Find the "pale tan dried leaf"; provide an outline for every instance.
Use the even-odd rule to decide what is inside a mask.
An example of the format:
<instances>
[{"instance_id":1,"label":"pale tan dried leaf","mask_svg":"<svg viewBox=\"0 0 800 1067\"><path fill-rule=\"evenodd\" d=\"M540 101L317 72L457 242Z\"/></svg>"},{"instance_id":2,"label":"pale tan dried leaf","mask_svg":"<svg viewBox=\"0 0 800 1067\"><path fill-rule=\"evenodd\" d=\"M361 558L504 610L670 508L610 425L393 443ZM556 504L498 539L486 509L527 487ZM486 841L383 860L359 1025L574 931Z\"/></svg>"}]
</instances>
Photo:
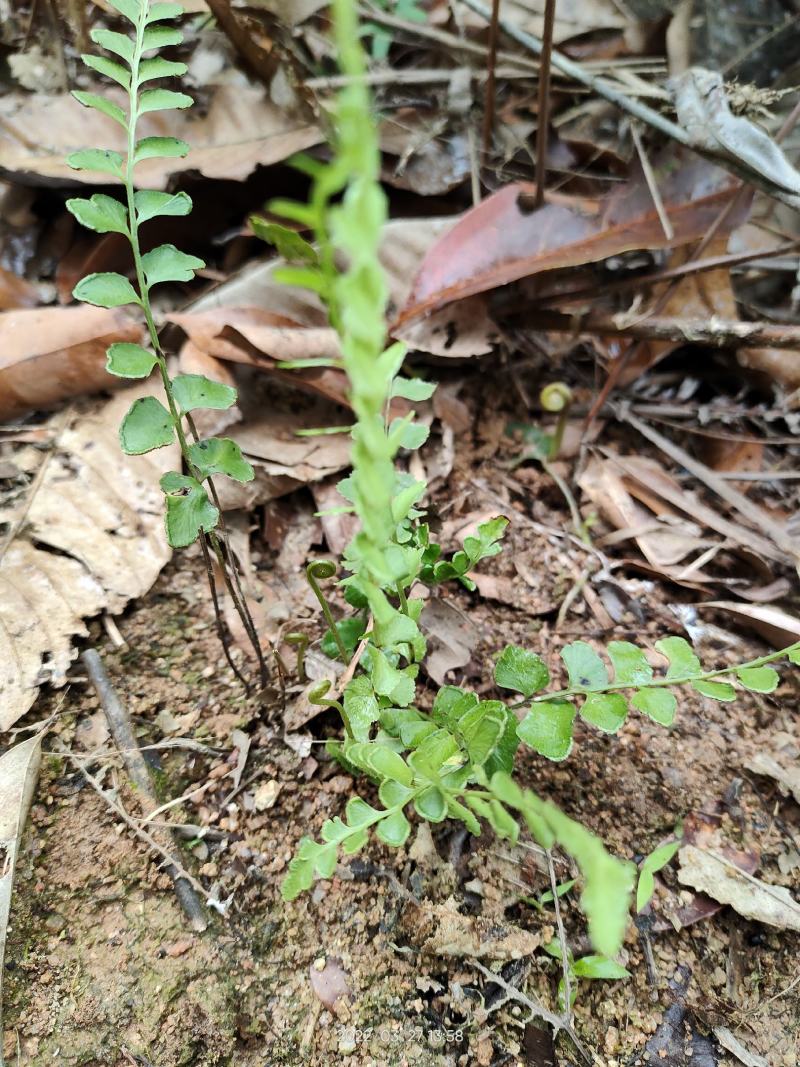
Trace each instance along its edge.
<instances>
[{"instance_id":1,"label":"pale tan dried leaf","mask_svg":"<svg viewBox=\"0 0 800 1067\"><path fill-rule=\"evenodd\" d=\"M737 359L740 365L748 369L763 373L786 389L795 390L800 388L800 363L794 350L770 348L738 348L737 353ZM796 403L792 406L796 409Z\"/></svg>"},{"instance_id":2,"label":"pale tan dried leaf","mask_svg":"<svg viewBox=\"0 0 800 1067\"><path fill-rule=\"evenodd\" d=\"M313 358L337 359L341 356L336 332L329 326L312 327L259 307L222 307L203 311L172 312L167 318L184 329L195 346L219 359L258 365L260 359L241 345L242 338L259 353L279 361L303 360Z\"/></svg>"},{"instance_id":3,"label":"pale tan dried leaf","mask_svg":"<svg viewBox=\"0 0 800 1067\"><path fill-rule=\"evenodd\" d=\"M683 487L657 461L634 456L607 455L617 467L637 483L639 496L647 495L661 500L663 509L670 505L725 537L732 543L748 549L756 555L769 559L782 559L784 546L788 547L789 540L784 529L759 507L752 504L728 482L723 481L713 470L687 456L685 465L713 491L720 487L719 495L736 506L740 499L744 503L737 510L749 519L754 515L763 514L763 528L768 535L775 531L772 541L746 526L723 514L720 508L708 505L694 492ZM679 463L685 454L670 442L668 454ZM665 439L656 433L657 442ZM781 551L775 548L776 543L781 545ZM648 427L647 432L652 435L653 431ZM636 420L637 427L643 424Z\"/></svg>"},{"instance_id":4,"label":"pale tan dried leaf","mask_svg":"<svg viewBox=\"0 0 800 1067\"><path fill-rule=\"evenodd\" d=\"M330 551L340 556L358 529L359 523L357 518L352 512L339 512L334 509L349 506L337 489L339 477L335 477L323 481L312 483L311 490L316 508L320 515L320 520L326 543Z\"/></svg>"},{"instance_id":5,"label":"pale tan dried leaf","mask_svg":"<svg viewBox=\"0 0 800 1067\"><path fill-rule=\"evenodd\" d=\"M12 518L12 539L0 548L0 729L7 729L32 706L41 684L63 685L69 665L76 653L72 646L72 637L87 633L83 619L104 610L117 613L130 601L147 591L170 556L163 523L163 499L159 486L160 475L180 462L177 445L140 456L121 455L117 428L132 399L151 391L147 384L87 408L70 426L60 432L27 501Z\"/></svg>"},{"instance_id":6,"label":"pale tan dried leaf","mask_svg":"<svg viewBox=\"0 0 800 1067\"><path fill-rule=\"evenodd\" d=\"M308 421L308 426L321 425L305 419L299 421L296 413L272 411L246 421L235 429L233 436L257 467L272 477L288 477L299 483L319 481L349 466L350 436L344 433L297 437L296 430Z\"/></svg>"},{"instance_id":7,"label":"pale tan dried leaf","mask_svg":"<svg viewBox=\"0 0 800 1067\"><path fill-rule=\"evenodd\" d=\"M680 882L708 895L719 902L730 906L743 917L782 929L800 930L800 905L793 898L787 888L768 884L744 872L718 854L699 849L692 845L685 845L680 849L678 878Z\"/></svg>"},{"instance_id":8,"label":"pale tan dried leaf","mask_svg":"<svg viewBox=\"0 0 800 1067\"><path fill-rule=\"evenodd\" d=\"M164 188L171 175L195 169L210 178L246 179L258 165L270 166L321 141L320 129L288 114L269 101L264 89L246 86L221 85L215 89L205 114L199 108L150 112L140 117L137 129L138 136L172 136L186 141L192 148L185 159L149 159L136 166L137 183L143 188ZM77 172L67 165L66 156L79 149L97 146L125 152L125 131L110 118L80 105L71 95L11 94L0 98L0 169L16 176L35 175L45 178L109 185L114 183L109 175L85 171ZM121 105L127 99L122 92L103 87L103 95Z\"/></svg>"},{"instance_id":9,"label":"pale tan dried leaf","mask_svg":"<svg viewBox=\"0 0 800 1067\"><path fill-rule=\"evenodd\" d=\"M125 381L106 372L106 348L113 342L142 343L145 329L124 309L104 309L85 304L67 308L47 307L6 311L0 315L0 328L4 342L0 349L0 419L11 419L28 410L51 408L66 398L102 390L121 388Z\"/></svg>"},{"instance_id":10,"label":"pale tan dried leaf","mask_svg":"<svg viewBox=\"0 0 800 1067\"><path fill-rule=\"evenodd\" d=\"M716 609L731 615L747 624L751 629L758 633L777 648L784 648L800 640L800 619L785 612L781 609L769 604L744 603L725 601L706 601L695 606L699 609Z\"/></svg>"},{"instance_id":11,"label":"pale tan dried leaf","mask_svg":"<svg viewBox=\"0 0 800 1067\"><path fill-rule=\"evenodd\" d=\"M37 735L11 748L0 757L0 850L2 854L2 864L0 868L0 1033L2 1033L2 983L4 972L4 956L16 860L19 852L20 842L36 785L41 758L41 742L43 734Z\"/></svg>"}]
</instances>

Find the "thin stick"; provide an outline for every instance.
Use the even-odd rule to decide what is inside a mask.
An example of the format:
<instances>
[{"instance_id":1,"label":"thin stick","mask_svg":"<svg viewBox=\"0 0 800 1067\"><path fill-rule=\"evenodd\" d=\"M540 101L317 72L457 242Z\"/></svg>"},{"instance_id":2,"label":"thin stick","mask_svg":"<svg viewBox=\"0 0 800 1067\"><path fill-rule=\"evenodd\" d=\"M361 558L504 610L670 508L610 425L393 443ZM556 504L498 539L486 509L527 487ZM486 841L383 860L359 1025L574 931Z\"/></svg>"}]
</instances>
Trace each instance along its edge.
<instances>
[{"instance_id":1,"label":"thin stick","mask_svg":"<svg viewBox=\"0 0 800 1067\"><path fill-rule=\"evenodd\" d=\"M800 349L800 326L723 319L713 316L709 319L683 319L663 317L629 319L628 313L609 313L598 311L572 315L547 310L537 311L535 322L538 327L560 332L586 332L609 336L626 336L646 340L661 340L700 344L718 348L735 347L756 347L769 346L790 351Z\"/></svg>"},{"instance_id":2,"label":"thin stick","mask_svg":"<svg viewBox=\"0 0 800 1067\"><path fill-rule=\"evenodd\" d=\"M631 125L631 133L649 192L667 240L671 242L674 238L674 231L668 216L665 210L663 202L649 158L645 150L637 124L634 121Z\"/></svg>"},{"instance_id":3,"label":"thin stick","mask_svg":"<svg viewBox=\"0 0 800 1067\"><path fill-rule=\"evenodd\" d=\"M492 0L491 20L489 30L488 57L487 61L486 104L484 112L483 137L483 156L488 157L491 148L496 106L496 65L500 0Z\"/></svg>"},{"instance_id":4,"label":"thin stick","mask_svg":"<svg viewBox=\"0 0 800 1067\"><path fill-rule=\"evenodd\" d=\"M568 1021L571 1025L572 1019L571 984L569 950L562 919L556 876L551 849L545 849L547 861L560 947L561 951L564 989L565 1014Z\"/></svg>"},{"instance_id":5,"label":"thin stick","mask_svg":"<svg viewBox=\"0 0 800 1067\"><path fill-rule=\"evenodd\" d=\"M109 726L110 732L128 773L139 795L143 814L147 815L157 809L159 803L154 791L147 764L139 748L128 713L118 696L110 680L97 650L87 649L82 655L82 659L99 698ZM169 865L167 869L173 881L176 895L193 928L199 932L206 929L207 922L192 885L202 889L184 870L174 851L156 842L126 815L126 821L135 826L139 834L161 853ZM88 779L88 772L81 768ZM101 795L106 795L100 786Z\"/></svg>"},{"instance_id":6,"label":"thin stick","mask_svg":"<svg viewBox=\"0 0 800 1067\"><path fill-rule=\"evenodd\" d=\"M538 1017L552 1026L556 1034L563 1030L571 1039L577 1051L586 1064L591 1064L593 1061L587 1050L576 1034L570 1022L566 1017L557 1015L530 998L508 982L498 973L491 971L476 959L469 959L469 965L483 974L488 980L497 985L506 993L506 999L511 999L526 1007L530 1013L530 1018Z\"/></svg>"},{"instance_id":7,"label":"thin stick","mask_svg":"<svg viewBox=\"0 0 800 1067\"><path fill-rule=\"evenodd\" d=\"M682 265L667 269L620 279L604 283L604 293L617 293L680 279L696 274L753 263L757 269L760 263L797 250L800 241L793 240L769 250L751 250L746 252L728 254L690 261ZM556 304L559 308L565 304L597 298L597 282L592 285L560 293L544 294L526 302L526 308Z\"/></svg>"},{"instance_id":8,"label":"thin stick","mask_svg":"<svg viewBox=\"0 0 800 1067\"><path fill-rule=\"evenodd\" d=\"M60 753L75 762L84 778L122 821L152 850L162 857L166 865L165 869L173 879L177 896L193 927L198 932L203 932L207 927L207 922L194 891L206 896L203 886L181 865L179 861L139 824L84 766L81 757L68 749L62 742L58 741L56 747ZM193 909L190 914L188 907Z\"/></svg>"},{"instance_id":9,"label":"thin stick","mask_svg":"<svg viewBox=\"0 0 800 1067\"><path fill-rule=\"evenodd\" d=\"M536 140L535 177L536 189L534 207L539 209L544 203L547 163L547 151L549 127L550 79L552 52L552 47L556 0L546 0L539 76L537 132Z\"/></svg>"},{"instance_id":10,"label":"thin stick","mask_svg":"<svg viewBox=\"0 0 800 1067\"><path fill-rule=\"evenodd\" d=\"M207 535L203 533L199 539L206 569L207 579L211 595L217 631L227 663L247 693L249 692L248 682L233 660L230 645L228 631L224 621L219 601L215 577L207 540Z\"/></svg>"}]
</instances>

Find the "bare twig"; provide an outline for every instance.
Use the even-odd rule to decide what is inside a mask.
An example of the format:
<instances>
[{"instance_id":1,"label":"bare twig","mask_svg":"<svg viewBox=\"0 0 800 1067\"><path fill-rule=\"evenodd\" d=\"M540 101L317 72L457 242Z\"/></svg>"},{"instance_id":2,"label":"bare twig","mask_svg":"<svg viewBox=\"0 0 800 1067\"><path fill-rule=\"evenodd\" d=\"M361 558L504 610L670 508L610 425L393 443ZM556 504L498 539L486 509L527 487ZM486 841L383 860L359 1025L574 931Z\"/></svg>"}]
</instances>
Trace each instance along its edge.
<instances>
[{"instance_id":1,"label":"bare twig","mask_svg":"<svg viewBox=\"0 0 800 1067\"><path fill-rule=\"evenodd\" d=\"M564 1010L567 1022L572 1023L571 972L569 953L569 949L562 920L556 875L551 850L545 849L556 920L557 929L562 960L562 967L564 990Z\"/></svg>"},{"instance_id":2,"label":"bare twig","mask_svg":"<svg viewBox=\"0 0 800 1067\"><path fill-rule=\"evenodd\" d=\"M700 344L716 347L757 347L768 346L789 351L800 349L800 327L758 322L727 320L713 316L707 320L684 319L652 317L631 319L627 313L611 313L591 311L583 315L571 315L543 310L536 315L536 325L546 329L562 332L585 332L611 336L625 336L646 340L661 340Z\"/></svg>"},{"instance_id":3,"label":"bare twig","mask_svg":"<svg viewBox=\"0 0 800 1067\"><path fill-rule=\"evenodd\" d=\"M671 242L674 238L674 231L664 206L653 169L643 143L637 124L634 121L631 125L631 134L648 188L666 239Z\"/></svg>"},{"instance_id":4,"label":"bare twig","mask_svg":"<svg viewBox=\"0 0 800 1067\"><path fill-rule=\"evenodd\" d=\"M795 240L787 242L768 251L756 250L710 257L703 259L694 259L675 267L605 282L603 288L604 294L619 293L632 290L639 291L644 287L682 279L691 275L709 272L723 268L732 268L750 263L755 268L760 269L766 266L766 261L797 250L800 241ZM597 282L592 285L564 292L544 294L525 302L526 309L554 304L560 307L565 304L597 298Z\"/></svg>"},{"instance_id":5,"label":"bare twig","mask_svg":"<svg viewBox=\"0 0 800 1067\"><path fill-rule=\"evenodd\" d=\"M191 915L193 928L202 933L208 927L199 902L194 894L195 890L206 898L205 892L202 886L167 849L140 825L85 767L80 755L71 751L59 739L56 743L56 750L74 762L87 782L98 794L118 817L153 851L160 855L165 864L165 868L175 881L176 893L185 911L190 892L194 905L194 919ZM185 897L178 893L178 885L184 886Z\"/></svg>"},{"instance_id":6,"label":"bare twig","mask_svg":"<svg viewBox=\"0 0 800 1067\"><path fill-rule=\"evenodd\" d=\"M445 69L439 68L419 68L380 70L366 72L363 76L336 75L322 76L306 79L304 84L307 89L316 91L333 91L355 83L374 87L388 85L449 84L456 73L482 84L488 76L485 72L467 67ZM530 79L533 72L525 68L503 66L496 69L495 76L506 80Z\"/></svg>"},{"instance_id":7,"label":"bare twig","mask_svg":"<svg viewBox=\"0 0 800 1067\"><path fill-rule=\"evenodd\" d=\"M476 959L469 959L469 965L483 974L486 979L499 986L504 991L507 1000L513 1000L527 1008L530 1013L530 1019L538 1017L552 1026L556 1034L560 1031L564 1031L572 1041L577 1051L586 1064L592 1064L592 1058L574 1030L569 1020L565 1017L554 1013L529 997L507 981L499 974L490 970Z\"/></svg>"},{"instance_id":8,"label":"bare twig","mask_svg":"<svg viewBox=\"0 0 800 1067\"><path fill-rule=\"evenodd\" d=\"M158 810L159 805L145 760L139 748L128 713L113 687L97 650L87 649L81 656L99 698L108 722L110 731L128 773L139 795L143 814L147 816ZM124 813L125 821L135 829L137 834L158 850L168 863L167 871L172 878L177 897L193 928L199 932L206 929L207 923L193 886L203 892L202 888L183 868L168 838L161 844ZM108 800L104 791L81 765L81 770L93 786Z\"/></svg>"},{"instance_id":9,"label":"bare twig","mask_svg":"<svg viewBox=\"0 0 800 1067\"><path fill-rule=\"evenodd\" d=\"M537 128L535 156L535 177L536 189L534 206L539 209L544 203L547 163L547 152L549 125L550 79L554 22L555 16L556 0L546 0L538 87Z\"/></svg>"},{"instance_id":10,"label":"bare twig","mask_svg":"<svg viewBox=\"0 0 800 1067\"><path fill-rule=\"evenodd\" d=\"M492 5L488 47L486 94L486 102L484 114L483 137L483 155L488 157L491 147L496 105L496 68L498 29L500 0L492 0Z\"/></svg>"}]
</instances>

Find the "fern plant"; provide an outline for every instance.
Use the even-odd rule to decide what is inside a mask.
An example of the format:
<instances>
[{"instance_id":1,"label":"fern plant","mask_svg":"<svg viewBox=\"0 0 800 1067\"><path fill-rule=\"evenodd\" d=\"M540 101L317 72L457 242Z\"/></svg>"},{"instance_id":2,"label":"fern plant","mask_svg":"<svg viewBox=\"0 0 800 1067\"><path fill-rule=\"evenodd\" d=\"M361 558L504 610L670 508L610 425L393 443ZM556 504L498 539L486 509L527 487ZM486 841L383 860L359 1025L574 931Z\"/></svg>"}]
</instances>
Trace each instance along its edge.
<instances>
[{"instance_id":1,"label":"fern plant","mask_svg":"<svg viewBox=\"0 0 800 1067\"><path fill-rule=\"evenodd\" d=\"M113 343L106 354L109 373L128 379L146 379L157 367L163 386L166 405L152 395L133 402L120 427L121 450L130 455L139 455L178 442L185 470L166 473L160 482L165 498L165 524L169 544L176 549L200 540L219 629L228 662L241 680L245 681L231 657L220 611L212 562L213 556L256 655L263 690L267 681L266 664L226 538L212 475L223 475L239 481L252 480L255 472L234 441L227 438L200 439L191 413L198 409L227 409L237 401L234 388L193 373L171 377L154 318L150 294L157 284L189 282L205 263L167 243L142 253L139 232L143 223L170 216L187 216L193 204L186 192L174 193L135 188L136 165L151 158L186 156L190 145L170 136L137 136L139 118L149 113L192 106L191 96L160 85L163 81L184 75L187 65L164 58L159 51L181 44L182 33L170 23L185 13L178 3L150 3L146 0L108 0L112 7L132 26L129 34L98 28L91 30L92 41L114 56L83 55L84 65L122 87L124 103L92 92L76 91L72 94L83 105L102 113L126 131L126 153L95 147L74 152L67 161L75 170L98 172L124 187L125 203L106 193L68 200L66 206L81 224L98 233L118 233L128 240L133 255L134 281L116 272L93 273L83 278L72 292L76 299L104 308L136 305L145 319L150 347L129 343Z\"/></svg>"},{"instance_id":2,"label":"fern plant","mask_svg":"<svg viewBox=\"0 0 800 1067\"><path fill-rule=\"evenodd\" d=\"M502 651L494 668L497 687L520 695L516 703L482 699L463 687L441 687L429 713L416 706L417 678L427 647L419 623L425 601L414 593L420 586L454 579L473 589L470 572L481 560L497 554L508 519L500 516L482 525L449 560L432 540L420 505L427 486L400 470L397 457L424 444L428 430L413 417L389 418L392 398L420 401L432 396L435 385L402 375L403 345L386 343L385 310L388 292L377 252L387 211L379 179L379 154L353 0L333 0L335 47L347 84L337 99L329 164L303 157L295 162L313 180L310 202L273 201L269 210L311 233L313 244L286 227L261 221L258 231L291 262L278 273L284 282L314 290L320 297L340 338L341 359L317 362L345 369L352 412L352 473L339 487L361 527L344 553L343 595L357 613L336 623L317 583L313 583L329 625L322 647L347 663L360 641L356 672L340 694L331 692L328 680L311 688L309 698L340 713L344 734L328 748L345 767L375 784L380 807L352 796L343 814L323 823L320 841L304 836L281 888L288 901L310 887L315 877L331 877L340 854L355 854L373 835L388 846L402 846L410 834L409 810L433 823L455 818L477 835L484 819L499 837L515 842L523 825L545 849L557 844L575 859L583 878L582 902L594 947L607 958L621 946L636 871L632 864L610 856L599 839L548 801L517 783L512 775L515 755L521 742L551 760L562 760L570 753L576 717L608 733L620 730L630 706L665 726L673 721L677 703L672 689L686 685L715 700L734 699L736 683L753 692L772 692L779 680L770 663L786 653L797 663L800 645L735 667L705 671L687 641L667 636L655 646L670 661L667 673L657 676L643 651L630 642L612 642L607 649L612 668L586 643L578 640L561 650L569 685L549 693L549 669L537 653L514 645ZM324 562L312 577L332 578L335 565Z\"/></svg>"}]
</instances>

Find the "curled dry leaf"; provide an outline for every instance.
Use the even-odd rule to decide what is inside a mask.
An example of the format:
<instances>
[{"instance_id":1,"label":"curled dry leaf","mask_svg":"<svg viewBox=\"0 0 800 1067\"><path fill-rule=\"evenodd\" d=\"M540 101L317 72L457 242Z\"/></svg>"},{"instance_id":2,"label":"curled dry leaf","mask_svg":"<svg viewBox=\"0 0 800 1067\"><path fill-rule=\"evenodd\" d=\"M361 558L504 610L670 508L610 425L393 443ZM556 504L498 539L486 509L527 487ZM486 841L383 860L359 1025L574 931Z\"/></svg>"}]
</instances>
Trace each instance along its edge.
<instances>
[{"instance_id":1,"label":"curled dry leaf","mask_svg":"<svg viewBox=\"0 0 800 1067\"><path fill-rule=\"evenodd\" d=\"M316 393L346 406L346 375L336 368L281 369L278 362L311 359L334 359L340 356L335 331L326 326L308 326L282 315L256 307L222 307L208 310L173 313L167 317L186 332L194 348L220 361L228 361L257 367L305 391Z\"/></svg>"},{"instance_id":2,"label":"curled dry leaf","mask_svg":"<svg viewBox=\"0 0 800 1067\"><path fill-rule=\"evenodd\" d=\"M787 888L768 884L744 872L718 854L699 849L693 845L685 845L680 849L678 878L681 883L692 887L731 907L743 917L782 929L800 930L800 905L793 898Z\"/></svg>"},{"instance_id":3,"label":"curled dry leaf","mask_svg":"<svg viewBox=\"0 0 800 1067\"><path fill-rule=\"evenodd\" d=\"M507 185L469 211L429 250L414 283L412 292L393 324L396 330L454 301L485 292L535 274L593 263L634 250L673 248L701 238L731 197L733 188L731 177L701 160L683 158L673 149L654 162L659 188L675 236L667 238L646 183L640 176L631 179L603 201L552 196L543 207L533 210L534 186L526 183Z\"/></svg>"},{"instance_id":4,"label":"curled dry leaf","mask_svg":"<svg viewBox=\"0 0 800 1067\"><path fill-rule=\"evenodd\" d=\"M51 451L43 456L44 470L33 482L31 494L15 512L1 516L12 528L0 550L0 707L0 729L7 729L32 706L41 683L64 685L68 667L75 655L71 638L87 633L83 619L103 610L118 613L129 601L147 591L170 556L163 523L163 503L159 486L160 476L179 462L177 444L142 456L120 457L118 427L132 400L150 391L146 384L87 408L54 438Z\"/></svg>"},{"instance_id":5,"label":"curled dry leaf","mask_svg":"<svg viewBox=\"0 0 800 1067\"><path fill-rule=\"evenodd\" d=\"M239 85L216 86L205 114L196 109L152 111L139 117L137 136L177 137L192 146L184 159L148 159L137 167L137 185L146 188L165 188L171 175L192 169L210 178L244 179L259 166L273 165L321 141L320 129L294 117L270 102L263 89ZM0 98L0 171L20 181L54 180L108 185L114 181L109 175L86 171L76 172L65 162L67 156L81 147L98 145L118 151L125 151L125 130L95 110L86 109L69 95L11 94ZM104 87L102 95L121 105L126 100L122 92Z\"/></svg>"},{"instance_id":6,"label":"curled dry leaf","mask_svg":"<svg viewBox=\"0 0 800 1067\"><path fill-rule=\"evenodd\" d=\"M793 767L788 760L788 765L778 761L775 757L763 752L757 752L745 764L746 768L759 775L770 777L776 781L784 794L791 794L800 804L800 770L795 759Z\"/></svg>"},{"instance_id":7,"label":"curled dry leaf","mask_svg":"<svg viewBox=\"0 0 800 1067\"><path fill-rule=\"evenodd\" d=\"M0 1033L2 1033L2 978L4 973L4 957L15 867L21 839L37 780L41 757L41 733L7 750L0 758L0 845L2 849L2 864L0 868Z\"/></svg>"},{"instance_id":8,"label":"curled dry leaf","mask_svg":"<svg viewBox=\"0 0 800 1067\"><path fill-rule=\"evenodd\" d=\"M326 543L330 551L338 556L342 554L358 529L358 519L353 513L335 511L347 503L338 491L338 478L332 478L313 483L311 487L315 506L318 512Z\"/></svg>"},{"instance_id":9,"label":"curled dry leaf","mask_svg":"<svg viewBox=\"0 0 800 1067\"><path fill-rule=\"evenodd\" d=\"M741 547L764 559L783 560L783 555L772 542L748 527L722 514L720 508L708 505L693 491L686 489L671 476L660 463L649 458L630 456L614 456L613 461L625 475L632 492L648 504L652 500L661 501L661 507L671 506L689 518L696 520L728 539L730 543Z\"/></svg>"},{"instance_id":10,"label":"curled dry leaf","mask_svg":"<svg viewBox=\"0 0 800 1067\"><path fill-rule=\"evenodd\" d=\"M744 623L767 640L776 648L784 648L800 640L800 619L789 614L776 606L768 604L750 604L727 601L707 601L697 605L698 610L714 609L730 615Z\"/></svg>"},{"instance_id":11,"label":"curled dry leaf","mask_svg":"<svg viewBox=\"0 0 800 1067\"><path fill-rule=\"evenodd\" d=\"M0 419L10 419L32 409L51 408L66 398L107 389L119 388L125 381L106 372L106 348L113 342L142 343L145 328L123 309L104 309L84 304L69 308L42 308L7 311L0 316L0 327L4 340L0 355Z\"/></svg>"},{"instance_id":12,"label":"curled dry leaf","mask_svg":"<svg viewBox=\"0 0 800 1067\"><path fill-rule=\"evenodd\" d=\"M800 173L791 164L781 149L764 130L744 117L735 115L731 112L721 73L694 66L673 80L675 106L679 122L687 132L693 144L716 153L721 153L764 178L777 188L800 197Z\"/></svg>"}]
</instances>

